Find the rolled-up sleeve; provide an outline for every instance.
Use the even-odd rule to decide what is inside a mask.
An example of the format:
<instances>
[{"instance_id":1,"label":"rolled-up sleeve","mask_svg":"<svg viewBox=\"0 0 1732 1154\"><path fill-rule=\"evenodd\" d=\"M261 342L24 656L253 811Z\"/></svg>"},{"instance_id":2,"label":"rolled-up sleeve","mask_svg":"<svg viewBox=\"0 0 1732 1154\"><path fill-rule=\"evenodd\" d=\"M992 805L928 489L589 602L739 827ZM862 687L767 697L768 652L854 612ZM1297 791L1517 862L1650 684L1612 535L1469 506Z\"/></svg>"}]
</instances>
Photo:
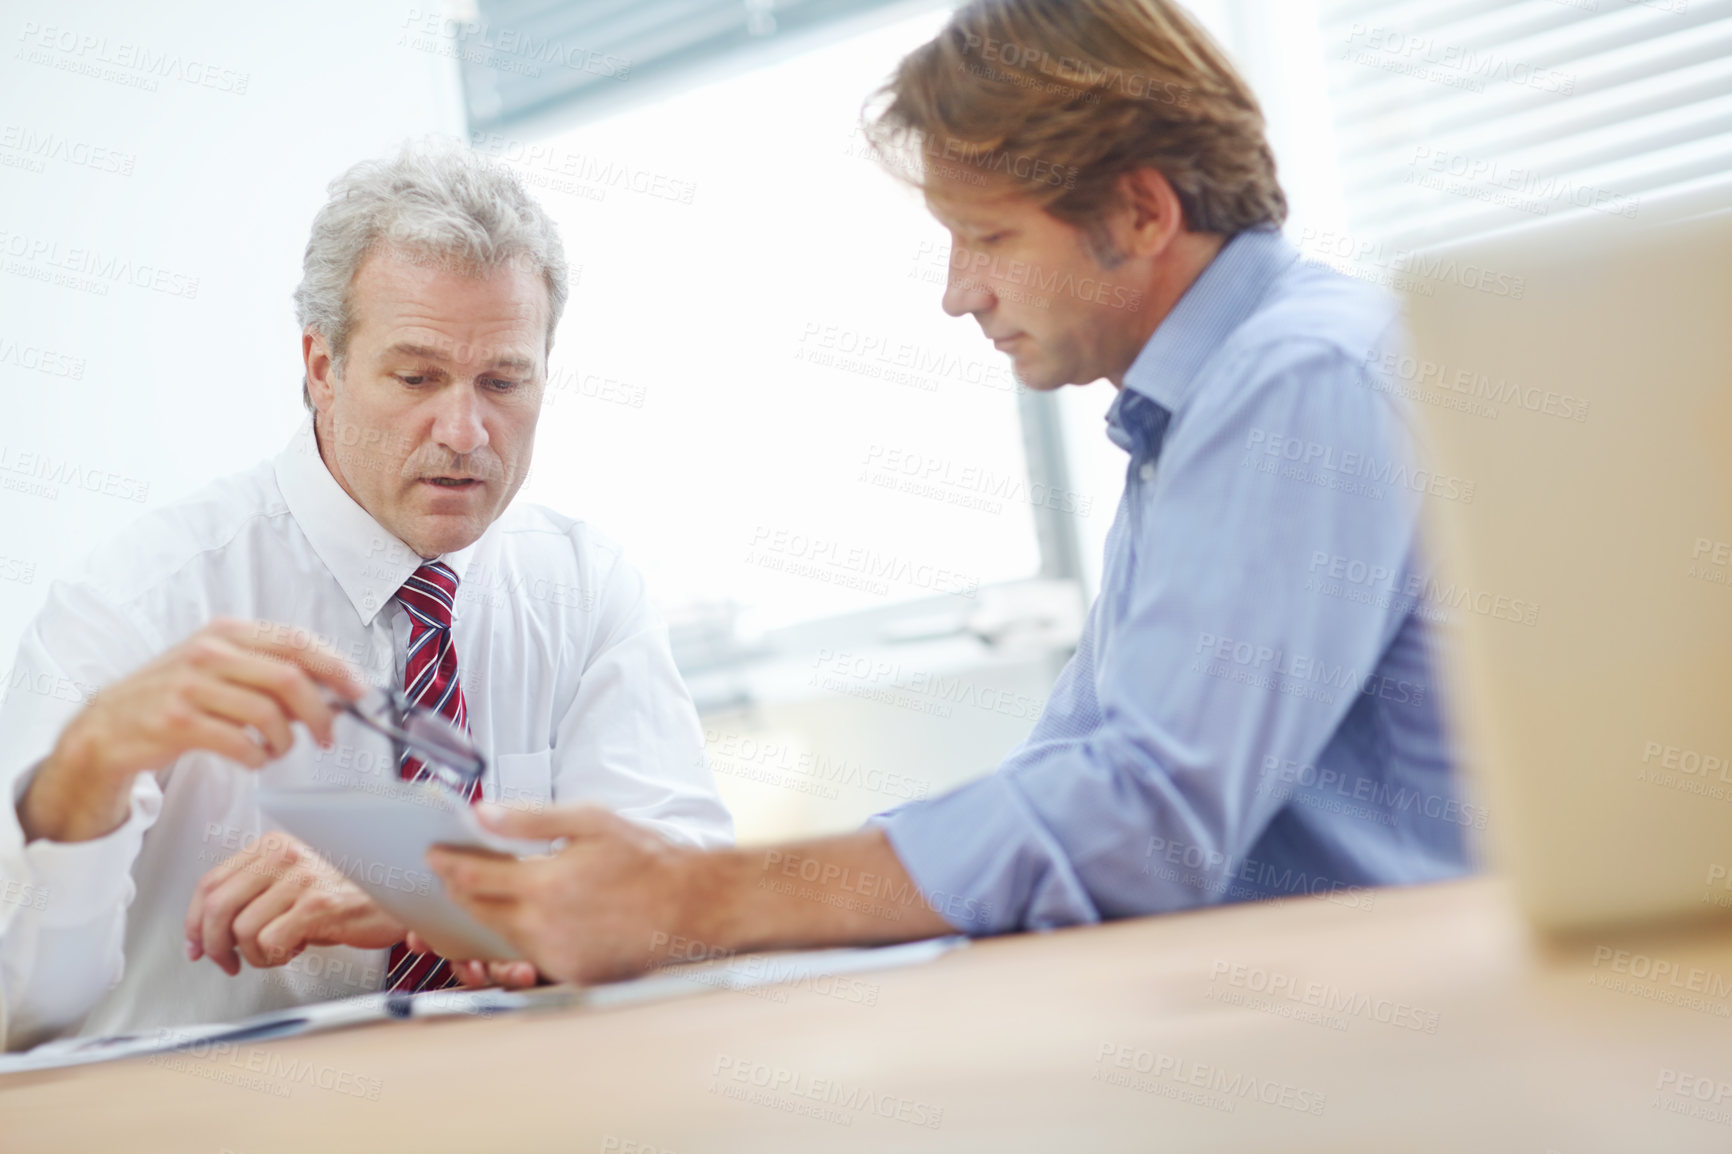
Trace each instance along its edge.
<instances>
[{"instance_id":1,"label":"rolled-up sleeve","mask_svg":"<svg viewBox=\"0 0 1732 1154\"><path fill-rule=\"evenodd\" d=\"M992 775L937 799L906 806L881 818L895 851L931 904L960 930L977 933L1046 928L1220 902L1283 801L1258 785L1269 758L1309 762L1323 749L1361 694L1378 692L1375 673L1393 632L1387 618L1350 602L1307 596L1304 582L1321 557L1348 557L1400 573L1415 545L1417 501L1403 413L1373 385L1363 364L1323 341L1288 340L1232 358L1168 431L1152 478L1129 481L1106 582L1090 617L1104 622L1085 637L1030 738ZM1073 703L1093 691L1084 711Z\"/></svg>"}]
</instances>

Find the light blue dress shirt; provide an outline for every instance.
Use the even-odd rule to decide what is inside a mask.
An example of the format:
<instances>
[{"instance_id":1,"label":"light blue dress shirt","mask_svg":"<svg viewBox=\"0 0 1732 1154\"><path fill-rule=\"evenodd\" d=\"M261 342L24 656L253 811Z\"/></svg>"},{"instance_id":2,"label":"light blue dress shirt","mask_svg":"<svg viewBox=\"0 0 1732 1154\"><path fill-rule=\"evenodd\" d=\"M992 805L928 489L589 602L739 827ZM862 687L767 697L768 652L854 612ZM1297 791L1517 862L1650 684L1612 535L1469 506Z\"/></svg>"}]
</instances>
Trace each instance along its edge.
<instances>
[{"instance_id":1,"label":"light blue dress shirt","mask_svg":"<svg viewBox=\"0 0 1732 1154\"><path fill-rule=\"evenodd\" d=\"M1108 415L1108 437L1130 454L1124 491L1106 543L1102 585L1077 646L1030 735L993 774L938 798L907 805L880 818L899 857L932 907L970 934L1044 928L1242 900L1309 894L1345 905L1371 906L1374 886L1449 878L1469 870L1467 829L1485 824L1485 811L1461 796L1439 695L1436 649L1447 602L1424 568L1418 525L1423 501L1473 499L1472 484L1415 465L1404 403L1379 370L1400 347L1399 314L1383 292L1306 260L1276 231L1257 229L1232 238L1187 292L1135 360Z\"/></svg>"}]
</instances>

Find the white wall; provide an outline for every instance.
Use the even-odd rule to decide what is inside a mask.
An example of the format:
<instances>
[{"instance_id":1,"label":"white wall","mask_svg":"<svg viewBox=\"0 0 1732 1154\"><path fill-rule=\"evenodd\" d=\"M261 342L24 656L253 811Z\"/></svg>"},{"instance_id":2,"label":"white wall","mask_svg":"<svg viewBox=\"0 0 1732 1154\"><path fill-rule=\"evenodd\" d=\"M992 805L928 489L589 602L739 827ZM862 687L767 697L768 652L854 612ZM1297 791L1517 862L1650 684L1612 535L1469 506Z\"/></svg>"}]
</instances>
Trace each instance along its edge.
<instances>
[{"instance_id":1,"label":"white wall","mask_svg":"<svg viewBox=\"0 0 1732 1154\"><path fill-rule=\"evenodd\" d=\"M8 668L18 637L56 572L144 508L176 499L215 477L246 467L280 448L300 415L299 335L290 301L311 219L331 178L358 159L387 151L406 135L462 131L455 62L399 43L408 5L331 0L260 5L193 0L146 4L112 0L59 3L0 0L0 668ZM74 278L75 286L42 281L41 276Z\"/></svg>"},{"instance_id":2,"label":"white wall","mask_svg":"<svg viewBox=\"0 0 1732 1154\"><path fill-rule=\"evenodd\" d=\"M455 62L412 46L408 3L330 0L271 6L180 0L149 4L0 0L0 671L55 574L126 520L276 452L300 417L298 334L290 301L310 220L337 172L412 135L463 130ZM743 532L791 497L832 504L858 498L859 445L837 450L839 403L816 405L805 438L784 420L731 448L741 467L724 469L697 450L738 407L812 403L762 387L746 337L785 367L805 321L819 315L936 346L954 337L968 357L988 355L969 324L942 317L933 287L908 272L925 222L914 203L858 156L851 130L857 102L915 35L887 28L855 41L848 90L819 108L811 68L841 68L836 50L742 78L725 93L731 105L808 93L783 122L740 114L763 135L734 137L717 124L707 144L654 128L655 108L633 110L577 133L562 146L695 182L695 203L572 196L531 184L562 223L578 281L551 367L568 387L544 415L532 497L599 521L676 595L728 592L717 565L738 560ZM721 785L748 838L843 828L910 795L887 778L936 791L993 767L1033 718L962 707L943 717L818 692L758 695L758 707L705 718ZM810 254L833 238L790 226L761 179L765 150L798 137L817 163L798 187L782 181L779 195L845 203L842 221L909 217L909 240L838 274ZM1292 101L1298 64L1255 49L1243 63L1271 108L1278 152L1298 210L1320 204L1334 158L1302 130L1321 118ZM1100 432L1111 389L1100 384L1064 397L1075 489L1097 498L1084 528L1085 563L1094 581L1125 458ZM976 408L910 418L908 435L951 447L965 460L1021 462L1010 398L973 389L951 399ZM986 529L942 520L956 511L917 501L883 509L881 518L921 559L946 560L957 547L987 557ZM703 337L675 328L665 340L608 345L613 308L658 308L687 319L708 293L759 314L739 321L719 305ZM933 656L930 668L1038 703L1056 670L1045 657L1001 655L958 669ZM672 532L656 500L691 500L694 478L705 500L734 508L733 535L719 544L696 532ZM1230 0L1198 0L1192 7L1230 48L1260 24ZM668 359L682 346L731 350L695 393ZM630 383L642 405L581 403L587 373ZM70 263L110 274L105 294L40 281ZM810 299L764 312L764 284L806 285ZM818 782L800 758L845 764L859 781ZM164 291L111 279L121 269L162 271ZM827 281L866 295L816 308ZM862 377L814 381L865 398ZM619 458L649 471L641 494ZM1002 514L1027 536L1020 505ZM670 269L690 292L670 294ZM827 195L815 181L845 180Z\"/></svg>"}]
</instances>

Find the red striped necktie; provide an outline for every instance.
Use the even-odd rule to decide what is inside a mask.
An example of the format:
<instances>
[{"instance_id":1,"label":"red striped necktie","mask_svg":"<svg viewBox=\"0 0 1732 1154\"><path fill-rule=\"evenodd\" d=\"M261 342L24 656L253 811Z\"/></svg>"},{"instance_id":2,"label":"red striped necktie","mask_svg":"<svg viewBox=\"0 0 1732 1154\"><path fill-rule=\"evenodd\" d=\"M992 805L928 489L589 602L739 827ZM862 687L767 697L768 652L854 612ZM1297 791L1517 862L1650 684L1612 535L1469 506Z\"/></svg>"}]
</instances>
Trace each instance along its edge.
<instances>
[{"instance_id":1,"label":"red striped necktie","mask_svg":"<svg viewBox=\"0 0 1732 1154\"><path fill-rule=\"evenodd\" d=\"M410 635L404 675L405 696L409 703L433 710L467 733L467 709L457 670L457 657L450 629L459 578L445 563L435 561L422 564L395 595L410 617ZM436 955L411 953L402 942L392 948L384 989L409 992L444 989L458 984L447 963ZM398 766L402 780L424 781L429 775L424 763L404 749ZM465 797L472 805L479 797L480 783L475 781Z\"/></svg>"}]
</instances>

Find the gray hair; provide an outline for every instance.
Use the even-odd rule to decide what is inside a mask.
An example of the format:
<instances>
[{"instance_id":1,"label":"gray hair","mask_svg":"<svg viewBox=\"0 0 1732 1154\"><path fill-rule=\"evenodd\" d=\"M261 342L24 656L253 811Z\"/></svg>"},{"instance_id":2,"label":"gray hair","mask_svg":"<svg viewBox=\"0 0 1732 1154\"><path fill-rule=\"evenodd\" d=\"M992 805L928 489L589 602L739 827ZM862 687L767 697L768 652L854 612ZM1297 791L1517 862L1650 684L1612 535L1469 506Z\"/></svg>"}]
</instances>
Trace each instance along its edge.
<instances>
[{"instance_id":1,"label":"gray hair","mask_svg":"<svg viewBox=\"0 0 1732 1154\"><path fill-rule=\"evenodd\" d=\"M328 201L316 215L303 260L303 279L293 295L299 324L324 336L339 374L355 322L350 287L365 258L380 248L475 273L485 273L512 262L525 261L541 273L548 291L548 350L568 296L568 266L557 228L513 172L458 145L427 141L406 143L394 159L361 161L330 183ZM303 400L311 409L311 400L303 381Z\"/></svg>"}]
</instances>

